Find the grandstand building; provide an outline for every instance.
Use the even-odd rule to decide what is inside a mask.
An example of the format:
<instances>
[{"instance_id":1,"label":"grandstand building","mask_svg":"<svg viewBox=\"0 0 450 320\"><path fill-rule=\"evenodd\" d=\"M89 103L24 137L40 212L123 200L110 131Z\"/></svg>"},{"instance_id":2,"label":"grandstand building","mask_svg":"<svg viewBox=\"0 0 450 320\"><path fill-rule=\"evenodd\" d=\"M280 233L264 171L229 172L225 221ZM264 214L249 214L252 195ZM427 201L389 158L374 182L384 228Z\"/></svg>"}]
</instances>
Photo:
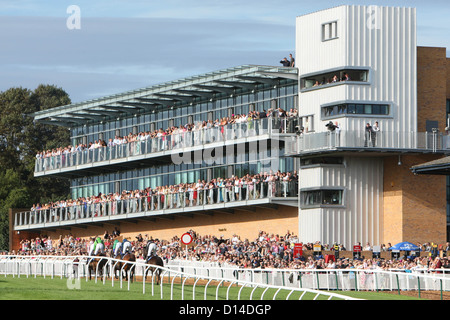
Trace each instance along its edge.
<instances>
[{"instance_id":1,"label":"grandstand building","mask_svg":"<svg viewBox=\"0 0 450 320\"><path fill-rule=\"evenodd\" d=\"M442 243L448 240L449 210L445 176L415 176L410 168L415 165L440 158L450 150L446 128L450 102L450 64L445 48L419 47L416 42L416 9L408 8L345 5L296 17L296 67L245 65L194 76L140 89L42 111L33 115L36 122L67 127L71 133L72 146L103 140L107 146L37 158L35 177L61 176L71 180L71 199L110 194L125 195L122 199L84 204L80 202L65 208L12 212L10 222L14 242L33 233L44 233L55 238L68 232L83 236L93 236L118 227L124 236L133 238L139 233L167 240L192 228L198 233L229 237L236 233L242 238L255 239L260 231L283 235L289 230L298 235L301 242L341 243L348 248L358 242L374 245L404 241ZM135 197L136 190L215 180L215 189L200 188L196 191L175 188L163 194ZM219 184L220 180L258 174L265 175L278 172L291 174L290 178L273 182L263 179L242 185ZM265 117L214 126L214 121L255 112L269 114ZM177 127L174 134L144 138L146 133ZM180 130L185 124L211 123L202 129ZM114 144L114 140L125 135L131 138L126 144ZM377 121L380 131L366 130L366 123L374 127Z\"/></svg>"}]
</instances>

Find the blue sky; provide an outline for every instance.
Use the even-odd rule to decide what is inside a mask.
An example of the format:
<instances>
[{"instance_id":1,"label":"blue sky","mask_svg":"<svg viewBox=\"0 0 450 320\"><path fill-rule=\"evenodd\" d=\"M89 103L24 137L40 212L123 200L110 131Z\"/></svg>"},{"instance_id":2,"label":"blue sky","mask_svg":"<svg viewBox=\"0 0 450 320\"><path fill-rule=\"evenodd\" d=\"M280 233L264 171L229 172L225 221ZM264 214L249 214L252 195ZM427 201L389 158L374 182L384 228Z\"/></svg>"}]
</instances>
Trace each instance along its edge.
<instances>
[{"instance_id":1,"label":"blue sky","mask_svg":"<svg viewBox=\"0 0 450 320\"><path fill-rule=\"evenodd\" d=\"M77 102L229 67L246 64L278 65L281 58L295 52L295 17L304 14L343 4L379 5L416 7L418 22L418 46L450 47L450 26L448 22L450 11L450 1L439 0L431 1L416 0L328 1L320 0L308 1L300 0L287 2L263 0L173 0L157 1L93 0L89 1L69 0L0 0L0 92L12 87L36 88L39 84L52 84L62 88L69 94L72 102ZM80 7L80 29L67 29L66 22L70 15L66 10L71 4Z\"/></svg>"}]
</instances>

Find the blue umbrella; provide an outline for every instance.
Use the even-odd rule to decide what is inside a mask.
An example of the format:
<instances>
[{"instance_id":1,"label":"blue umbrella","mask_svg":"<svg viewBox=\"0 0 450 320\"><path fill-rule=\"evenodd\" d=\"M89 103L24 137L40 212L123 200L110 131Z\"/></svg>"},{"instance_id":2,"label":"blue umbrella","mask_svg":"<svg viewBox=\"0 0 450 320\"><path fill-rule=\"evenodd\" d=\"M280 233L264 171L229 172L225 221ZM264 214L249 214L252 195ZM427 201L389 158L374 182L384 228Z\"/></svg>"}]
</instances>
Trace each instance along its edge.
<instances>
[{"instance_id":1,"label":"blue umbrella","mask_svg":"<svg viewBox=\"0 0 450 320\"><path fill-rule=\"evenodd\" d=\"M389 248L388 250L392 250L407 251L420 251L420 248L416 245L413 244L409 242L401 242Z\"/></svg>"}]
</instances>

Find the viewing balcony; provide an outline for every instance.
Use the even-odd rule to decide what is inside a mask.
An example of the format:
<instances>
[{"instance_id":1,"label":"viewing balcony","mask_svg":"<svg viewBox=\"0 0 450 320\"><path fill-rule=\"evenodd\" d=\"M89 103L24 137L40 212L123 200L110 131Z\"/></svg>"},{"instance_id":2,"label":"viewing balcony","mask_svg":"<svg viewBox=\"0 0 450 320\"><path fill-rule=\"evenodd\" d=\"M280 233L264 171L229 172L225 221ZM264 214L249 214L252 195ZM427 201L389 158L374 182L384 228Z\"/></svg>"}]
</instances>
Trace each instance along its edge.
<instances>
[{"instance_id":1,"label":"viewing balcony","mask_svg":"<svg viewBox=\"0 0 450 320\"><path fill-rule=\"evenodd\" d=\"M215 211L230 214L235 208L257 206L273 206L278 204L292 206L298 206L298 181L278 181L274 182L262 182L252 185L221 187L196 191L191 190L187 191L137 197L128 197L128 193L122 193L121 199L94 203L82 202L78 201L76 205L56 208L43 209L16 213L14 217L14 231L51 228L64 228L72 226L85 226L89 224L113 222L128 219L128 221L149 220L164 216L173 218L175 214L202 214Z\"/></svg>"},{"instance_id":2,"label":"viewing balcony","mask_svg":"<svg viewBox=\"0 0 450 320\"><path fill-rule=\"evenodd\" d=\"M294 135L299 118L285 118L269 117L248 122L231 124L215 127L183 132L175 134L141 140L113 146L82 150L54 156L36 159L35 166L35 177L53 174L65 174L69 176L76 171L88 171L92 168L99 168L108 166L110 170L113 166L129 168L133 166L133 162L137 163L150 159L161 158L160 161L172 162L172 155L206 149L270 139L282 139L283 135Z\"/></svg>"},{"instance_id":3,"label":"viewing balcony","mask_svg":"<svg viewBox=\"0 0 450 320\"><path fill-rule=\"evenodd\" d=\"M368 134L364 130L358 131L349 131L343 130L339 132L333 131L303 134L290 139L286 144L286 154L294 156L311 155L318 153L342 151L361 152L384 152L437 153L450 153L450 136L437 132L394 132L382 131L375 134Z\"/></svg>"}]
</instances>

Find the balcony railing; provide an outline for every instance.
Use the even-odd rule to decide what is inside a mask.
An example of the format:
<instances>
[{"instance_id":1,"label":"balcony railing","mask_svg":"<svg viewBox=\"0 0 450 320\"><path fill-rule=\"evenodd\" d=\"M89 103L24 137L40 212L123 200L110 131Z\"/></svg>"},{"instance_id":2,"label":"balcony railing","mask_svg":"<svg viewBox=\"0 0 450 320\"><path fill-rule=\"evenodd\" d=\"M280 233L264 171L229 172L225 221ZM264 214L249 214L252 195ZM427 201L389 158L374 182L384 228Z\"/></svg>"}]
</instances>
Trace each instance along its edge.
<instances>
[{"instance_id":1,"label":"balcony railing","mask_svg":"<svg viewBox=\"0 0 450 320\"><path fill-rule=\"evenodd\" d=\"M103 147L72 152L59 155L36 159L35 166L35 173L39 173L47 171L73 167L105 161L124 159L135 156L155 154L173 150L183 151L181 149L223 142L234 141L243 138L250 138L268 134L279 133L294 133L299 118L265 118L249 121L251 122L230 124L217 127L207 128L158 137L112 146Z\"/></svg>"},{"instance_id":2,"label":"balcony railing","mask_svg":"<svg viewBox=\"0 0 450 320\"><path fill-rule=\"evenodd\" d=\"M291 139L291 142L286 147L286 154L297 154L318 152L330 150L347 149L370 150L382 149L385 150L404 150L434 152L442 152L446 150L450 150L450 136L437 132L396 132L382 131L375 134L362 131L349 131L343 130L339 132L323 132L302 134L295 139Z\"/></svg>"},{"instance_id":3,"label":"balcony railing","mask_svg":"<svg viewBox=\"0 0 450 320\"><path fill-rule=\"evenodd\" d=\"M235 204L232 206L249 205L250 201L274 198L297 198L298 192L298 181L276 181L274 182L261 182L254 185L241 186L237 187L233 186L219 187L195 191L193 190L144 196L137 198L131 198L93 203L84 203L66 207L43 209L16 213L14 219L14 227L25 226L29 228L36 226L41 227L47 225L51 226L55 223L70 224L108 219L126 219L128 214L145 214L160 213L170 209L170 213L182 212L189 208L200 210L214 209L215 205L221 204L225 207L229 204Z\"/></svg>"}]
</instances>

